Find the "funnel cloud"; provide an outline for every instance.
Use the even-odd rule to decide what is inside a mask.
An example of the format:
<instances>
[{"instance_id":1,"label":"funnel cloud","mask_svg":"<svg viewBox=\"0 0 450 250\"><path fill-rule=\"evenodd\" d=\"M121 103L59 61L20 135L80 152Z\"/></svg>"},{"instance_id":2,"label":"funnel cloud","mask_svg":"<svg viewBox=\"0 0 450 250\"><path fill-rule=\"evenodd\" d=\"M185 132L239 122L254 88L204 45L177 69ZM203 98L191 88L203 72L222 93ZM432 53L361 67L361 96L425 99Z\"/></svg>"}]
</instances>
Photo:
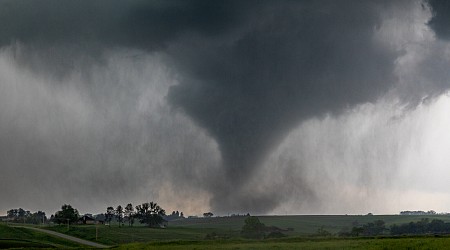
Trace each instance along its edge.
<instances>
[{"instance_id":1,"label":"funnel cloud","mask_svg":"<svg viewBox=\"0 0 450 250\"><path fill-rule=\"evenodd\" d=\"M403 172L409 166L404 162L412 155L421 155L417 162L430 162L433 168L440 169L442 162L437 154L424 154L422 145L431 142L433 126L418 122L424 117L445 124L449 122L442 117L448 99L450 55L449 33L446 29L450 15L445 1L201 1L123 1L5 0L0 2L0 162L4 174L0 177L2 190L10 190L0 197L8 203L0 211L16 206L56 209L63 203L72 203L83 212L102 211L111 204L157 200L168 210L177 210L200 214L208 209L218 214L237 213L333 213L327 207L333 206L342 213L403 209L377 205L384 197L398 195L409 183ZM424 197L435 191L418 185L418 191ZM348 206L340 205L337 199L345 200ZM364 205L365 198L374 200ZM415 139L414 133L425 136ZM420 167L410 163L412 169Z\"/></svg>"}]
</instances>

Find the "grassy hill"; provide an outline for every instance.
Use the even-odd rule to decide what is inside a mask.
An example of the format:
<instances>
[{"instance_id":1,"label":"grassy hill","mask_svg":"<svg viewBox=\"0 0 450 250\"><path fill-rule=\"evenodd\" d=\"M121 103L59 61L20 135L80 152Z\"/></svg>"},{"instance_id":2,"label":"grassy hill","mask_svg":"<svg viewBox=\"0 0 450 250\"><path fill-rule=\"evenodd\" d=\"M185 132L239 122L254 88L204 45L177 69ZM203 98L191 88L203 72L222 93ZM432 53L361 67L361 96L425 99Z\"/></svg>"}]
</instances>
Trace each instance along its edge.
<instances>
[{"instance_id":1,"label":"grassy hill","mask_svg":"<svg viewBox=\"0 0 450 250\"><path fill-rule=\"evenodd\" d=\"M47 235L48 234L38 232L23 228L10 227L5 224L0 223L0 249L9 248L79 248L83 246L70 241Z\"/></svg>"}]
</instances>

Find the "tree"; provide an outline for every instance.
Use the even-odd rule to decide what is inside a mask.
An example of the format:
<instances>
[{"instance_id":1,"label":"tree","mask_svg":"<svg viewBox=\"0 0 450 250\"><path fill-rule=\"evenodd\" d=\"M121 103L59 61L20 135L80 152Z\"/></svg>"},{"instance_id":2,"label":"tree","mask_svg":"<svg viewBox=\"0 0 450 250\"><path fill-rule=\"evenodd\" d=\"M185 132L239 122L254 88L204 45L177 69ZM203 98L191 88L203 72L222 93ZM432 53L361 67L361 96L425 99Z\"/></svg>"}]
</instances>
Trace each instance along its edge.
<instances>
[{"instance_id":1,"label":"tree","mask_svg":"<svg viewBox=\"0 0 450 250\"><path fill-rule=\"evenodd\" d=\"M114 216L114 208L112 206L108 206L110 207L107 207L107 210L105 214L105 221L108 222L109 226L111 222L111 221Z\"/></svg>"},{"instance_id":2,"label":"tree","mask_svg":"<svg viewBox=\"0 0 450 250\"><path fill-rule=\"evenodd\" d=\"M262 223L261 223L257 217L251 216L247 218L246 217L245 223L242 229L241 233L243 237L248 238L252 238L259 239L264 238L266 229L266 226Z\"/></svg>"},{"instance_id":3,"label":"tree","mask_svg":"<svg viewBox=\"0 0 450 250\"><path fill-rule=\"evenodd\" d=\"M20 222L24 223L37 224L44 223L46 219L45 213L41 211L36 212L32 213L21 208L17 209L11 209L7 211L7 216L8 220L15 222Z\"/></svg>"},{"instance_id":4,"label":"tree","mask_svg":"<svg viewBox=\"0 0 450 250\"><path fill-rule=\"evenodd\" d=\"M134 209L131 203L129 203L125 208L125 218L127 219L129 226L132 226L134 223Z\"/></svg>"},{"instance_id":5,"label":"tree","mask_svg":"<svg viewBox=\"0 0 450 250\"><path fill-rule=\"evenodd\" d=\"M26 213L26 211L24 209L20 208L18 210L18 217L23 219L25 217Z\"/></svg>"},{"instance_id":6,"label":"tree","mask_svg":"<svg viewBox=\"0 0 450 250\"><path fill-rule=\"evenodd\" d=\"M356 227L353 227L351 232L352 236L357 236L357 237L364 232L364 228L363 227L359 227L360 226Z\"/></svg>"},{"instance_id":7,"label":"tree","mask_svg":"<svg viewBox=\"0 0 450 250\"><path fill-rule=\"evenodd\" d=\"M151 203L144 203L141 205L136 206L136 212L140 222L144 224L146 224L150 227L159 227L164 221L163 216L165 216L165 210L160 207L157 203L153 202L149 202Z\"/></svg>"},{"instance_id":8,"label":"tree","mask_svg":"<svg viewBox=\"0 0 450 250\"><path fill-rule=\"evenodd\" d=\"M332 234L327 230L325 230L324 226L322 226L319 228L318 229L316 233L317 236L322 237L330 237Z\"/></svg>"},{"instance_id":9,"label":"tree","mask_svg":"<svg viewBox=\"0 0 450 250\"><path fill-rule=\"evenodd\" d=\"M115 211L115 214L116 218L119 223L119 227L120 227L123 221L123 213L124 213L123 209L121 205L117 206L117 207Z\"/></svg>"},{"instance_id":10,"label":"tree","mask_svg":"<svg viewBox=\"0 0 450 250\"><path fill-rule=\"evenodd\" d=\"M74 223L78 221L79 215L78 211L71 206L72 205L65 204L61 207L61 211L56 212L54 217L54 221L59 224L62 224L68 222L73 224Z\"/></svg>"},{"instance_id":11,"label":"tree","mask_svg":"<svg viewBox=\"0 0 450 250\"><path fill-rule=\"evenodd\" d=\"M39 211L31 214L27 219L27 223L38 224L45 223L46 218L45 213L46 212Z\"/></svg>"},{"instance_id":12,"label":"tree","mask_svg":"<svg viewBox=\"0 0 450 250\"><path fill-rule=\"evenodd\" d=\"M174 211L169 215L164 216L164 219L168 221L176 220L182 218L184 218L183 213L184 212Z\"/></svg>"},{"instance_id":13,"label":"tree","mask_svg":"<svg viewBox=\"0 0 450 250\"><path fill-rule=\"evenodd\" d=\"M211 212L206 212L208 213L203 213L203 216L206 217L212 217L213 215L213 213Z\"/></svg>"},{"instance_id":14,"label":"tree","mask_svg":"<svg viewBox=\"0 0 450 250\"><path fill-rule=\"evenodd\" d=\"M19 217L18 209L11 209L7 211L7 216L10 220L15 221L17 221Z\"/></svg>"},{"instance_id":15,"label":"tree","mask_svg":"<svg viewBox=\"0 0 450 250\"><path fill-rule=\"evenodd\" d=\"M382 220L375 220L374 223L374 235L378 235L383 234L383 232L387 229L385 225L385 222Z\"/></svg>"}]
</instances>

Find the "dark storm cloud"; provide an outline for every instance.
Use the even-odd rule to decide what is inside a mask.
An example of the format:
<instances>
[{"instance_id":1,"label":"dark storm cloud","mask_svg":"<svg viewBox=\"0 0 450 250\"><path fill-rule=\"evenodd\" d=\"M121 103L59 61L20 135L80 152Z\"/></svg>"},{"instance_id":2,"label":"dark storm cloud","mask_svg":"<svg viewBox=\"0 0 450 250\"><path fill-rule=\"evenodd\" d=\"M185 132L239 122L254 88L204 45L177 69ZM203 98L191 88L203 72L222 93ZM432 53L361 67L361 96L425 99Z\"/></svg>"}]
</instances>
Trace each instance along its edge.
<instances>
[{"instance_id":1,"label":"dark storm cloud","mask_svg":"<svg viewBox=\"0 0 450 250\"><path fill-rule=\"evenodd\" d=\"M224 184L218 187L216 193L220 193L213 201L216 209L241 209L240 205L244 203L253 210L262 207L256 204L266 204L266 209L272 205L268 200L275 200L268 195L258 195L242 192L257 167L261 165L268 153L295 127L305 119L329 112L333 113L356 104L372 101L389 89L395 78L392 73L394 60L398 54L388 50L374 41L374 31L381 21L377 12L382 6L375 3L359 2L348 3L322 2L292 2L272 3L262 6L257 6L247 15L252 17L241 25L247 27L236 33L231 41L222 41L196 40L174 46L175 59L182 51L182 68L187 68L190 78L170 90L169 99L172 103L180 107L213 136L218 141L226 171Z\"/></svg>"},{"instance_id":2,"label":"dark storm cloud","mask_svg":"<svg viewBox=\"0 0 450 250\"><path fill-rule=\"evenodd\" d=\"M17 60L33 69L43 67L54 74L86 68L95 72L96 63L102 60L104 52L122 48L139 49L143 51L161 53L179 75L179 84L170 88L167 95L168 102L179 111L185 113L217 142L222 158L223 172L201 178L213 196L211 205L215 211L262 212L269 211L277 205L278 200L273 197L275 191L258 191L247 186L253 175L269 154L285 137L288 133L306 119L328 113L335 114L358 104L374 101L392 88L397 79L394 71L396 59L404 52L380 42L376 35L382 25L384 10L399 8L411 1L160 1L117 1L11 0L0 2L0 44L4 46L17 42L32 53L19 53ZM126 97L113 107L120 113L112 115L114 122L129 120L127 114L134 106L134 98L143 89L129 85L97 85L90 79L90 96L106 108L115 103L109 94L114 93ZM113 129L117 134L117 143L128 140L127 130ZM72 58L84 62L74 68ZM305 186L303 196L312 192ZM192 162L187 168L195 168L196 163ZM127 94L119 94L128 87Z\"/></svg>"},{"instance_id":3,"label":"dark storm cloud","mask_svg":"<svg viewBox=\"0 0 450 250\"><path fill-rule=\"evenodd\" d=\"M68 44L74 44L81 47L86 46L92 46L91 42L98 42L102 48L106 45L115 46L127 46L140 47L148 49L160 49L166 46L166 43L176 38L182 32L196 32L206 35L212 35L222 32L233 22L234 16L229 13L234 7L233 2L215 1L146 1L142 0L132 1L114 1L102 0L96 1L82 0L78 1L62 0L5 0L0 2L0 32L0 42L4 45L9 43L13 40L45 46L52 46L59 43Z\"/></svg>"},{"instance_id":4,"label":"dark storm cloud","mask_svg":"<svg viewBox=\"0 0 450 250\"><path fill-rule=\"evenodd\" d=\"M60 0L5 0L0 2L0 47L18 42L24 45L22 49L29 49L31 54L35 55L39 62L43 57L47 61L47 65L37 65L41 69L46 69L55 74L64 74L73 69L75 59L80 58L90 61L86 67L101 60L104 50L124 47L142 49L148 52L161 51L184 34L197 34L208 37L218 35L227 30L242 17L242 13L246 4L241 4L238 9L234 1L179 1L175 0L163 1L147 1L143 0L129 1L114 1L102 0L96 1L82 0L78 1ZM36 63L30 58L23 58L22 63L36 69Z\"/></svg>"},{"instance_id":5,"label":"dark storm cloud","mask_svg":"<svg viewBox=\"0 0 450 250\"><path fill-rule=\"evenodd\" d=\"M446 40L450 39L450 3L449 1L441 0L428 0L428 2L433 12L433 18L429 21L429 25L435 32L438 37Z\"/></svg>"}]
</instances>

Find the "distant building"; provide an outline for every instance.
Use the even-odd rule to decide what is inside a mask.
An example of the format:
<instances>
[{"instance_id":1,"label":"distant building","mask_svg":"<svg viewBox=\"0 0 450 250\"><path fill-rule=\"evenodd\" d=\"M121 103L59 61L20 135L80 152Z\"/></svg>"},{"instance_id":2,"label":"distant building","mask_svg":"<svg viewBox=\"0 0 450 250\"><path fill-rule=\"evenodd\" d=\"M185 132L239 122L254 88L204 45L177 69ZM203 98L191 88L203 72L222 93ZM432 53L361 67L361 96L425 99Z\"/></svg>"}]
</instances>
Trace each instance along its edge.
<instances>
[{"instance_id":1,"label":"distant building","mask_svg":"<svg viewBox=\"0 0 450 250\"><path fill-rule=\"evenodd\" d=\"M164 228L168 227L169 222L167 220L163 219L163 221L158 225L162 228Z\"/></svg>"},{"instance_id":2,"label":"distant building","mask_svg":"<svg viewBox=\"0 0 450 250\"><path fill-rule=\"evenodd\" d=\"M94 218L96 220L97 224L105 224L106 218L104 214L97 214L99 215L95 215Z\"/></svg>"},{"instance_id":3,"label":"distant building","mask_svg":"<svg viewBox=\"0 0 450 250\"><path fill-rule=\"evenodd\" d=\"M96 221L92 216L88 215L85 215L81 217L78 222L80 223L78 224L91 224L91 225L96 223Z\"/></svg>"}]
</instances>

